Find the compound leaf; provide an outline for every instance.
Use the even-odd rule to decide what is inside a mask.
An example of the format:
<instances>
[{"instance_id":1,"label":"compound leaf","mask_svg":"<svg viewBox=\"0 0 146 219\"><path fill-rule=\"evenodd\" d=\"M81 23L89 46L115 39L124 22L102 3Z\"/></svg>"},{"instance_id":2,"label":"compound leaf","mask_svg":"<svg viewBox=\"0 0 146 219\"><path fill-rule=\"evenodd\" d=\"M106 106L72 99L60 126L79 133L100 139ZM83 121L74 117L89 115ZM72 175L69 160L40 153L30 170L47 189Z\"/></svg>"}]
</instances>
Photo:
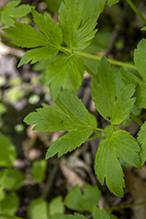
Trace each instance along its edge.
<instances>
[{"instance_id":1,"label":"compound leaf","mask_svg":"<svg viewBox=\"0 0 146 219\"><path fill-rule=\"evenodd\" d=\"M100 198L100 192L98 188L97 187L93 187L90 185L84 185L83 187L84 193L83 195L78 185L76 185L76 186L72 188L70 192L69 192L65 198L65 205L70 209L78 211L83 211L92 212L94 206L97 206L98 203Z\"/></svg>"},{"instance_id":2,"label":"compound leaf","mask_svg":"<svg viewBox=\"0 0 146 219\"><path fill-rule=\"evenodd\" d=\"M121 69L122 76L125 83L128 84L132 82L132 83L136 84L136 90L134 94L134 95L136 98L136 102L135 102L138 107L141 107L146 108L146 94L145 96L146 90L146 86L144 82L142 80L132 73L128 72L123 69Z\"/></svg>"},{"instance_id":3,"label":"compound leaf","mask_svg":"<svg viewBox=\"0 0 146 219\"><path fill-rule=\"evenodd\" d=\"M110 219L110 217L107 212L106 212L104 208L103 207L101 211L99 208L95 207L94 207L93 211L92 215L93 213L93 219L98 219L96 218L100 219L104 219L102 218L106 219Z\"/></svg>"},{"instance_id":4,"label":"compound leaf","mask_svg":"<svg viewBox=\"0 0 146 219\"><path fill-rule=\"evenodd\" d=\"M0 180L1 178L0 184L2 187L8 190L10 190L19 189L22 185L25 179L24 173L23 175L22 172L16 169L3 169L5 170L1 170L0 173Z\"/></svg>"},{"instance_id":5,"label":"compound leaf","mask_svg":"<svg viewBox=\"0 0 146 219\"><path fill-rule=\"evenodd\" d=\"M130 112L135 102L136 98L131 98L133 95L135 91L135 86L134 84L130 84L123 89L115 102L115 106L113 115L110 122L113 124L119 124L121 123L126 119Z\"/></svg>"},{"instance_id":6,"label":"compound leaf","mask_svg":"<svg viewBox=\"0 0 146 219\"><path fill-rule=\"evenodd\" d=\"M135 139L127 132L123 130L120 130L113 133L112 136L101 141L99 148L96 155L95 166L95 170L97 175L99 179L102 184L104 183L104 178L106 178L106 183L108 187L112 193L119 197L123 197L123 189L121 188L125 187L122 169L119 163L118 158L121 158L128 163L135 166L141 169L141 165L139 157L139 152L141 151L139 146Z\"/></svg>"},{"instance_id":7,"label":"compound leaf","mask_svg":"<svg viewBox=\"0 0 146 219\"><path fill-rule=\"evenodd\" d=\"M97 72L97 80L92 80L92 94L95 105L100 114L106 119L109 117L111 118L113 113L115 97L116 87L115 79L114 68L111 68L110 65L105 56L103 56L99 64Z\"/></svg>"},{"instance_id":8,"label":"compound leaf","mask_svg":"<svg viewBox=\"0 0 146 219\"><path fill-rule=\"evenodd\" d=\"M71 91L71 87L74 91L76 91L81 84L82 82L84 71L84 64L83 59L82 57L78 55L73 54L69 56L64 56L61 59L59 55L58 59L50 63L46 71L46 84L51 84L52 95L54 100L56 99L60 90L61 86L64 88L69 88ZM71 86L69 86L67 85L71 83Z\"/></svg>"},{"instance_id":9,"label":"compound leaf","mask_svg":"<svg viewBox=\"0 0 146 219\"><path fill-rule=\"evenodd\" d=\"M43 159L39 160L37 160L33 162L32 169L32 174L33 180L37 183L41 183L43 180L45 176L45 173L47 165L46 161Z\"/></svg>"},{"instance_id":10,"label":"compound leaf","mask_svg":"<svg viewBox=\"0 0 146 219\"><path fill-rule=\"evenodd\" d=\"M53 156L54 156L57 152L59 157L60 156L68 152L73 150L77 147L79 147L82 143L86 141L91 134L92 133L92 129L91 125L96 124L93 120L93 117L91 123L90 120L89 114L85 107L75 94L71 94L68 90L63 90L63 92L59 94L55 102L58 106L59 107L51 106L46 106L43 108L37 110L37 112L32 113L27 116L24 120L27 124L36 124L34 128L34 130L43 131L53 131L68 130L69 132L54 142L48 150L46 155L46 159Z\"/></svg>"},{"instance_id":11,"label":"compound leaf","mask_svg":"<svg viewBox=\"0 0 146 219\"><path fill-rule=\"evenodd\" d=\"M102 116L113 124L119 124L125 120L129 114L135 102L135 98L132 98L133 93L134 95L135 89L135 85L133 84L127 86L122 90L117 99L116 98L116 83L115 74L118 70L115 68L111 68L110 65L105 56L103 56L98 67L97 74L97 80L93 79L92 82L92 91L93 100L97 109Z\"/></svg>"},{"instance_id":12,"label":"compound leaf","mask_svg":"<svg viewBox=\"0 0 146 219\"><path fill-rule=\"evenodd\" d=\"M97 23L97 19L99 16L99 12L93 14L89 17L84 16L84 11L86 10L87 11L88 9L86 3L86 1L82 0L65 0L65 1L61 3L59 11L59 20L60 28L61 26L63 32L64 42L68 44L72 49L80 50L83 49L89 45L94 36L97 31L97 30L94 29Z\"/></svg>"},{"instance_id":13,"label":"compound leaf","mask_svg":"<svg viewBox=\"0 0 146 219\"><path fill-rule=\"evenodd\" d=\"M64 201L63 203L63 198L62 196L58 196L56 197L52 200L51 201L49 204L48 209L48 213L49 217L53 218L52 217L52 216L58 214L63 215L65 210Z\"/></svg>"},{"instance_id":14,"label":"compound leaf","mask_svg":"<svg viewBox=\"0 0 146 219\"><path fill-rule=\"evenodd\" d=\"M107 4L111 7L113 5L119 2L121 0L108 0Z\"/></svg>"},{"instance_id":15,"label":"compound leaf","mask_svg":"<svg viewBox=\"0 0 146 219\"><path fill-rule=\"evenodd\" d=\"M146 26L143 26L145 27L141 28L142 31L146 31Z\"/></svg>"},{"instance_id":16,"label":"compound leaf","mask_svg":"<svg viewBox=\"0 0 146 219\"><path fill-rule=\"evenodd\" d=\"M8 2L6 6L2 9L1 14L1 20L2 24L4 24L8 26L14 26L15 20L12 18L20 18L27 15L31 10L31 6L30 6L27 4L25 4L18 6L20 4L21 0L16 0L18 1L12 1ZM19 7L16 7L17 6Z\"/></svg>"},{"instance_id":17,"label":"compound leaf","mask_svg":"<svg viewBox=\"0 0 146 219\"><path fill-rule=\"evenodd\" d=\"M141 150L142 148L141 155L141 159L142 165L145 163L146 159L146 121L141 127L141 129L138 134L138 138L137 139L138 141L141 145Z\"/></svg>"},{"instance_id":18,"label":"compound leaf","mask_svg":"<svg viewBox=\"0 0 146 219\"><path fill-rule=\"evenodd\" d=\"M139 43L137 47L137 49L135 49L134 54L134 61L137 68L140 74L146 83L146 70L145 72L146 66L145 58L146 56L146 39L142 39Z\"/></svg>"},{"instance_id":19,"label":"compound leaf","mask_svg":"<svg viewBox=\"0 0 146 219\"><path fill-rule=\"evenodd\" d=\"M81 214L75 213L73 214L75 215L66 215L65 214L64 219L86 219L86 217ZM57 219L57 218L56 217L56 219Z\"/></svg>"},{"instance_id":20,"label":"compound leaf","mask_svg":"<svg viewBox=\"0 0 146 219\"><path fill-rule=\"evenodd\" d=\"M1 150L0 157L0 166L8 167L12 166L16 158L16 150L14 145L9 141L8 137L6 137L2 134L0 132L0 152Z\"/></svg>"},{"instance_id":21,"label":"compound leaf","mask_svg":"<svg viewBox=\"0 0 146 219\"><path fill-rule=\"evenodd\" d=\"M13 44L14 44L23 48L36 48L29 51L25 54L21 60L21 61L18 66L20 67L22 65L27 63L32 60L32 64L43 59L47 59L52 57L56 55L58 52L60 48L60 46L62 42L62 34L61 30L58 25L54 23L50 16L46 13L44 16L33 9L32 8L32 12L34 20L36 24L40 29L42 33L36 30L36 29L29 25L20 23L19 22L15 22L15 27L10 27L3 30L6 32L13 40L14 38Z\"/></svg>"},{"instance_id":22,"label":"compound leaf","mask_svg":"<svg viewBox=\"0 0 146 219\"><path fill-rule=\"evenodd\" d=\"M24 122L26 122L28 124L35 124L35 127L32 129L35 130L43 132L52 132L64 130L69 129L69 127L71 126L67 125L71 123L71 121L61 109L55 106L50 106L46 105L42 108L40 108L36 110L37 112L30 113L30 114L25 117Z\"/></svg>"},{"instance_id":23,"label":"compound leaf","mask_svg":"<svg viewBox=\"0 0 146 219\"><path fill-rule=\"evenodd\" d=\"M1 218L3 218L3 217L6 218L5 215L11 215L15 214L19 206L19 199L18 195L15 192L11 192L3 198L0 202L0 213L2 217ZM13 218L13 216L10 217ZM14 219L16 218L15 216ZM7 218L9 218L8 216Z\"/></svg>"},{"instance_id":24,"label":"compound leaf","mask_svg":"<svg viewBox=\"0 0 146 219\"><path fill-rule=\"evenodd\" d=\"M29 218L36 219L48 219L47 212L47 203L44 199L40 198L38 198L33 200L32 200L29 205L28 208L27 213L29 217Z\"/></svg>"}]
</instances>

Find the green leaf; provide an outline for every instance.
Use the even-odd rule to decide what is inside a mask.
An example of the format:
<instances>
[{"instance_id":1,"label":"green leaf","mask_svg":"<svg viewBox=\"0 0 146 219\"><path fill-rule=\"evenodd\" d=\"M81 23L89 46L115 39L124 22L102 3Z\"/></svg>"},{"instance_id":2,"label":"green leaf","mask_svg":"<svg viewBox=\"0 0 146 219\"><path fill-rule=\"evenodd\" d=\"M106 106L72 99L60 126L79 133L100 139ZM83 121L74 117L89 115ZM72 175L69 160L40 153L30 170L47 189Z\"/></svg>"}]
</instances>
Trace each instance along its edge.
<instances>
[{"instance_id":1,"label":"green leaf","mask_svg":"<svg viewBox=\"0 0 146 219\"><path fill-rule=\"evenodd\" d=\"M15 27L10 27L3 30L6 32L13 40L14 38L13 44L14 44L23 48L35 48L31 50L26 53L21 60L18 66L20 67L20 66L29 62L34 63L41 60L45 59L49 59L57 54L60 48L60 46L62 42L62 33L60 27L56 24L53 21L50 16L46 13L44 16L33 9L32 10L33 17L37 27L39 28L41 32L37 31L36 29L31 26L26 24L22 24L18 22L15 22Z\"/></svg>"},{"instance_id":2,"label":"green leaf","mask_svg":"<svg viewBox=\"0 0 146 219\"><path fill-rule=\"evenodd\" d=\"M91 43L88 47L83 50L83 52L90 53L94 53L94 54L102 51L103 50L107 49L108 47L109 42L111 37L111 34L109 32L101 31L99 32L97 32L97 33L93 39ZM98 64L97 60L92 60L96 62L95 66L97 66L97 62ZM90 61L93 59L87 59ZM89 3L91 2L89 1L88 1Z\"/></svg>"},{"instance_id":3,"label":"green leaf","mask_svg":"<svg viewBox=\"0 0 146 219\"><path fill-rule=\"evenodd\" d=\"M135 86L134 84L130 84L124 88L120 94L115 102L115 106L114 110L113 115L110 121L113 124L119 124L123 122L127 117L130 113L133 106L135 102L136 98L131 98L133 95L135 91Z\"/></svg>"},{"instance_id":4,"label":"green leaf","mask_svg":"<svg viewBox=\"0 0 146 219\"><path fill-rule=\"evenodd\" d=\"M99 208L95 207L94 207L93 211L92 215L93 213L93 219L98 219L96 218L101 219L110 219L110 217L107 212L106 212L104 208L103 207L101 211Z\"/></svg>"},{"instance_id":5,"label":"green leaf","mask_svg":"<svg viewBox=\"0 0 146 219\"><path fill-rule=\"evenodd\" d=\"M65 210L63 200L64 199L60 196L57 197L50 201L52 202L49 203L48 210L49 216L51 217L56 214L61 214L62 216Z\"/></svg>"},{"instance_id":6,"label":"green leaf","mask_svg":"<svg viewBox=\"0 0 146 219\"><path fill-rule=\"evenodd\" d=\"M9 1L6 6L2 9L1 14L1 20L2 24L4 24L8 26L14 26L15 20L12 18L20 18L27 15L31 10L31 6L27 4L18 6L20 4L21 0L16 0L18 1ZM17 6L19 7L16 7Z\"/></svg>"},{"instance_id":7,"label":"green leaf","mask_svg":"<svg viewBox=\"0 0 146 219\"><path fill-rule=\"evenodd\" d=\"M139 152L141 151L139 146L135 139L127 132L123 130L119 130L119 131L114 132L111 137L107 138L104 140L102 140L97 151L95 163L96 163L95 168L96 173L102 185L104 182L104 178L106 178L106 183L111 192L115 194L115 195L119 197L123 197L123 191L122 187L125 187L122 169L119 163L118 158L121 158L128 163L135 166L141 169L141 165L139 157Z\"/></svg>"},{"instance_id":8,"label":"green leaf","mask_svg":"<svg viewBox=\"0 0 146 219\"><path fill-rule=\"evenodd\" d=\"M37 198L39 199L32 200L29 205L27 213L29 217L29 218L34 219L48 219L47 212L47 202L41 198Z\"/></svg>"},{"instance_id":9,"label":"green leaf","mask_svg":"<svg viewBox=\"0 0 146 219\"><path fill-rule=\"evenodd\" d=\"M44 178L47 165L46 161L44 160L36 160L38 161L34 161L32 167L32 175L35 182L38 183L42 182Z\"/></svg>"},{"instance_id":10,"label":"green leaf","mask_svg":"<svg viewBox=\"0 0 146 219\"><path fill-rule=\"evenodd\" d=\"M119 2L121 0L108 0L107 4L111 7L113 5Z\"/></svg>"},{"instance_id":11,"label":"green leaf","mask_svg":"<svg viewBox=\"0 0 146 219\"><path fill-rule=\"evenodd\" d=\"M135 89L135 85L131 84L124 88L119 95L117 99L116 98L116 81L115 76L116 72L118 72L117 68L111 68L110 65L105 56L104 55L99 64L97 72L97 80L93 79L92 80L92 91L93 100L97 109L102 116L113 124L119 124L123 122L127 117L131 111L132 108L135 102L135 98L132 98L133 93L134 95Z\"/></svg>"},{"instance_id":12,"label":"green leaf","mask_svg":"<svg viewBox=\"0 0 146 219\"><path fill-rule=\"evenodd\" d=\"M145 27L141 28L142 31L146 31L146 26L143 26Z\"/></svg>"},{"instance_id":13,"label":"green leaf","mask_svg":"<svg viewBox=\"0 0 146 219\"><path fill-rule=\"evenodd\" d=\"M76 213L73 214L75 215L66 215L65 214L64 219L86 219L86 217L80 214ZM56 219L57 219L57 218L56 217Z\"/></svg>"},{"instance_id":14,"label":"green leaf","mask_svg":"<svg viewBox=\"0 0 146 219\"><path fill-rule=\"evenodd\" d=\"M90 186L92 185L84 185L83 188L84 192L83 195L78 185L77 185L71 189L65 198L64 204L70 209L78 211L83 211L92 212L94 205L95 207L98 203L100 198L100 192L97 186L95 187Z\"/></svg>"},{"instance_id":15,"label":"green leaf","mask_svg":"<svg viewBox=\"0 0 146 219\"><path fill-rule=\"evenodd\" d=\"M0 132L0 152L1 150L0 155L0 166L8 167L12 166L16 158L16 151L14 146L9 140L9 139L2 134Z\"/></svg>"},{"instance_id":16,"label":"green leaf","mask_svg":"<svg viewBox=\"0 0 146 219\"><path fill-rule=\"evenodd\" d=\"M86 8L85 13L88 13L88 9L89 7L89 12L90 16L94 13L98 11L98 12L102 13L104 8L107 1L108 0L92 0L90 1L86 0L86 6L87 10Z\"/></svg>"},{"instance_id":17,"label":"green leaf","mask_svg":"<svg viewBox=\"0 0 146 219\"><path fill-rule=\"evenodd\" d=\"M97 12L91 15L90 17L84 16L85 11L89 10L88 9L85 0L65 0L65 1L61 3L59 11L59 20L60 28L61 26L63 32L64 42L68 44L71 48L72 49L80 50L83 49L89 45L94 36L97 31L97 30L94 29L97 23L98 22L96 22L99 16L99 13Z\"/></svg>"},{"instance_id":18,"label":"green leaf","mask_svg":"<svg viewBox=\"0 0 146 219\"><path fill-rule=\"evenodd\" d=\"M48 150L47 154L46 155L46 159L53 156L54 156L57 152L59 157L60 156L68 152L73 150L78 147L84 142L88 139L92 132L91 122L93 123L92 121L90 122L89 114L85 107L75 94L73 94L66 90L63 90L63 92L59 94L55 102L58 106L59 107L50 106L46 106L43 108L37 110L37 112L32 113L27 116L24 120L27 124L36 124L34 128L34 130L42 131L46 132L47 131L53 131L68 130L69 132L54 142Z\"/></svg>"},{"instance_id":19,"label":"green leaf","mask_svg":"<svg viewBox=\"0 0 146 219\"><path fill-rule=\"evenodd\" d=\"M19 189L22 185L25 179L25 177L19 170L13 169L5 169L1 171L0 172L0 185L2 185L2 187L8 190L10 190Z\"/></svg>"},{"instance_id":20,"label":"green leaf","mask_svg":"<svg viewBox=\"0 0 146 219\"><path fill-rule=\"evenodd\" d=\"M82 10L82 14L83 20L86 20L88 16L89 17L90 17L94 14L98 12L99 13L97 18L97 20L100 14L103 10L106 2L106 0L89 0L91 1L87 0L83 0L84 2L84 6L85 8L83 12Z\"/></svg>"},{"instance_id":21,"label":"green leaf","mask_svg":"<svg viewBox=\"0 0 146 219\"><path fill-rule=\"evenodd\" d=\"M59 213L57 213L52 216L50 216L52 217L48 219L66 219L66 216Z\"/></svg>"},{"instance_id":22,"label":"green leaf","mask_svg":"<svg viewBox=\"0 0 146 219\"><path fill-rule=\"evenodd\" d=\"M141 107L146 108L146 86L144 82L139 78L135 75L134 74L124 70L125 69L121 69L122 76L124 81L126 84L133 83L137 85L136 87L136 91L134 95L136 97L136 101L135 104L139 107Z\"/></svg>"},{"instance_id":23,"label":"green leaf","mask_svg":"<svg viewBox=\"0 0 146 219\"><path fill-rule=\"evenodd\" d=\"M63 88L67 88L69 83L72 85L69 87L70 91L72 87L75 92L81 84L82 82L84 71L84 64L83 59L82 57L78 55L73 54L69 56L65 56L61 58L59 55L58 59L49 64L49 65L46 71L46 84L51 84L52 95L54 100L56 99L60 91L61 85Z\"/></svg>"},{"instance_id":24,"label":"green leaf","mask_svg":"<svg viewBox=\"0 0 146 219\"><path fill-rule=\"evenodd\" d=\"M6 195L0 202L0 213L5 214L13 214L17 211L19 204L19 199L16 193L15 192L11 192L11 193L8 194L10 195Z\"/></svg>"},{"instance_id":25,"label":"green leaf","mask_svg":"<svg viewBox=\"0 0 146 219\"><path fill-rule=\"evenodd\" d=\"M24 96L24 92L22 88L20 87L22 86L15 86L11 88L6 92L6 96L5 94L7 100L12 103L16 103L17 101L22 99Z\"/></svg>"},{"instance_id":26,"label":"green leaf","mask_svg":"<svg viewBox=\"0 0 146 219\"><path fill-rule=\"evenodd\" d=\"M8 219L25 219L23 218L22 218L10 215L6 214L4 214L0 213L0 217Z\"/></svg>"},{"instance_id":27,"label":"green leaf","mask_svg":"<svg viewBox=\"0 0 146 219\"><path fill-rule=\"evenodd\" d=\"M145 72L146 66L145 58L146 54L146 39L142 39L139 43L137 47L137 49L135 49L134 54L134 61L137 68L140 74L146 83L146 70Z\"/></svg>"},{"instance_id":28,"label":"green leaf","mask_svg":"<svg viewBox=\"0 0 146 219\"><path fill-rule=\"evenodd\" d=\"M97 72L97 81L93 80L92 81L92 96L96 107L100 114L106 119L109 117L111 118L113 113L115 97L116 87L115 79L114 68L111 68L110 65L105 56L103 56L99 64Z\"/></svg>"},{"instance_id":29,"label":"green leaf","mask_svg":"<svg viewBox=\"0 0 146 219\"><path fill-rule=\"evenodd\" d=\"M37 112L30 113L30 114L25 117L24 122L26 122L28 124L36 124L33 130L35 130L43 132L52 132L64 130L70 129L71 120L68 117L61 109L55 106L51 106L45 105L44 107L36 110Z\"/></svg>"},{"instance_id":30,"label":"green leaf","mask_svg":"<svg viewBox=\"0 0 146 219\"><path fill-rule=\"evenodd\" d=\"M58 12L59 7L61 2L63 1L61 0L54 0L56 1L52 0L46 0L47 5L50 11L54 12Z\"/></svg>"},{"instance_id":31,"label":"green leaf","mask_svg":"<svg viewBox=\"0 0 146 219\"><path fill-rule=\"evenodd\" d=\"M137 141L138 139L138 141L141 145L141 150L142 148L141 155L141 159L142 165L145 163L146 159L146 121L141 127L140 132L139 130Z\"/></svg>"}]
</instances>

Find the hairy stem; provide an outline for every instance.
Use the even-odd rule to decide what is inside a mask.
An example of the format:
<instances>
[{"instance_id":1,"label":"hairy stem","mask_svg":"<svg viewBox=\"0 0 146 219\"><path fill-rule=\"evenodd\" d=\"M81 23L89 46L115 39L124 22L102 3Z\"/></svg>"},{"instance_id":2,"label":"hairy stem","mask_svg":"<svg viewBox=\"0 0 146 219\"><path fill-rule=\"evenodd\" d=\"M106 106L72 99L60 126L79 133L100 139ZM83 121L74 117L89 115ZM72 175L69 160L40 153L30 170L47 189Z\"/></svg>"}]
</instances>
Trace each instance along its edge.
<instances>
[{"instance_id":1,"label":"hairy stem","mask_svg":"<svg viewBox=\"0 0 146 219\"><path fill-rule=\"evenodd\" d=\"M126 0L129 5L133 10L139 17L143 22L146 26L146 20L141 13L133 3L131 0Z\"/></svg>"},{"instance_id":2,"label":"hairy stem","mask_svg":"<svg viewBox=\"0 0 146 219\"><path fill-rule=\"evenodd\" d=\"M110 64L118 66L121 66L127 68L136 70L137 69L135 65L127 63L126 63L119 61L110 59L106 59L110 62ZM95 55L94 55L87 53L79 51L74 51L74 54L77 54L83 57L88 58L94 60L100 61L102 57ZM61 51L68 52L71 54L72 54L72 53L71 49L63 47L61 47Z\"/></svg>"}]
</instances>

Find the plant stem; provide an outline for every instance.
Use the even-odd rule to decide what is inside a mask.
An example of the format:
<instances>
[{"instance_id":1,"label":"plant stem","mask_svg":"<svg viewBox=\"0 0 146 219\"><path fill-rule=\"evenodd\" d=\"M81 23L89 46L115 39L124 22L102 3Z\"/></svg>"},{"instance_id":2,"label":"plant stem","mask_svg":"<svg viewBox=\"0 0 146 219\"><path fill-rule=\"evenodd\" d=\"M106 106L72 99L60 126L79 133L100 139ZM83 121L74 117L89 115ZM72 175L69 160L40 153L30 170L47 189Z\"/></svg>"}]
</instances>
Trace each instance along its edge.
<instances>
[{"instance_id":1,"label":"plant stem","mask_svg":"<svg viewBox=\"0 0 146 219\"><path fill-rule=\"evenodd\" d=\"M141 13L133 3L131 0L126 0L129 5L133 10L139 17L143 22L146 26L146 20Z\"/></svg>"},{"instance_id":2,"label":"plant stem","mask_svg":"<svg viewBox=\"0 0 146 219\"><path fill-rule=\"evenodd\" d=\"M9 38L9 39L11 38L7 35L1 32L0 33L0 37Z\"/></svg>"},{"instance_id":3,"label":"plant stem","mask_svg":"<svg viewBox=\"0 0 146 219\"><path fill-rule=\"evenodd\" d=\"M142 126L143 124L143 122L136 116L132 113L130 115L131 119L135 121L139 126Z\"/></svg>"},{"instance_id":4,"label":"plant stem","mask_svg":"<svg viewBox=\"0 0 146 219\"><path fill-rule=\"evenodd\" d=\"M135 207L136 206L145 205L146 203L146 201L138 203L137 203L126 205L124 205L113 207L106 209L108 211L112 211L121 209Z\"/></svg>"},{"instance_id":5,"label":"plant stem","mask_svg":"<svg viewBox=\"0 0 146 219\"><path fill-rule=\"evenodd\" d=\"M2 214L0 212L0 217L6 218L9 219L25 219L23 218L22 218L14 216Z\"/></svg>"},{"instance_id":6,"label":"plant stem","mask_svg":"<svg viewBox=\"0 0 146 219\"><path fill-rule=\"evenodd\" d=\"M92 128L95 132L99 131L97 132L103 132L113 134L113 132L111 131L106 130L98 128L93 128L92 126Z\"/></svg>"},{"instance_id":7,"label":"plant stem","mask_svg":"<svg viewBox=\"0 0 146 219\"><path fill-rule=\"evenodd\" d=\"M115 129L113 124L111 124L113 131L114 133L115 131Z\"/></svg>"},{"instance_id":8,"label":"plant stem","mask_svg":"<svg viewBox=\"0 0 146 219\"><path fill-rule=\"evenodd\" d=\"M84 65L85 69L91 76L92 77L96 80L97 80L96 76L85 64L85 67Z\"/></svg>"},{"instance_id":9,"label":"plant stem","mask_svg":"<svg viewBox=\"0 0 146 219\"><path fill-rule=\"evenodd\" d=\"M119 61L110 59L106 59L110 62L110 64L118 66L121 66L127 68L136 70L137 68L136 69L135 65L127 63L126 63ZM78 51L74 51L74 54L77 54L83 57L88 58L94 60L100 61L102 57L96 55L90 54L84 52ZM71 49L63 47L62 46L60 50L64 52L68 52L68 53L72 54L72 53Z\"/></svg>"},{"instance_id":10,"label":"plant stem","mask_svg":"<svg viewBox=\"0 0 146 219\"><path fill-rule=\"evenodd\" d=\"M142 115L137 116L140 118L146 118L146 114Z\"/></svg>"}]
</instances>

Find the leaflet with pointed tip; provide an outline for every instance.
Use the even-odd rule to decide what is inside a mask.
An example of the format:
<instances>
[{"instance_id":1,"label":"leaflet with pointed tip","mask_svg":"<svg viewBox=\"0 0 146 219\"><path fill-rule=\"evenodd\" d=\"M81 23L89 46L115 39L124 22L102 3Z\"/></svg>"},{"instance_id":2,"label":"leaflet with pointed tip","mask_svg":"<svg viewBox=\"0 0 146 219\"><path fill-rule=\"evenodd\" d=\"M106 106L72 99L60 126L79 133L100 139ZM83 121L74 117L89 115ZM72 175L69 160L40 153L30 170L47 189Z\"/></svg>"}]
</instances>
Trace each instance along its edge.
<instances>
[{"instance_id":1,"label":"leaflet with pointed tip","mask_svg":"<svg viewBox=\"0 0 146 219\"><path fill-rule=\"evenodd\" d=\"M116 84L115 77L116 71L119 71L115 68L111 68L110 65L105 56L103 56L99 64L97 72L97 79L92 79L92 85L91 83L92 89L91 93L92 91L93 100L97 109L102 116L113 124L121 124L127 117L130 113L133 106L135 102L136 98L132 97L135 91L135 84L131 84L126 86L121 92L117 98L116 95Z\"/></svg>"},{"instance_id":2,"label":"leaflet with pointed tip","mask_svg":"<svg viewBox=\"0 0 146 219\"><path fill-rule=\"evenodd\" d=\"M119 197L123 197L123 188L125 187L124 178L123 180L124 173L123 175L122 169L118 160L118 158L122 158L125 161L131 165L133 165L136 167L141 168L140 158L139 154L141 150L138 144L133 136L132 136L127 132L123 130L120 130L113 132L113 134L109 137L101 141L96 155L95 164L95 171L102 185L104 182L105 177L106 179L106 183L108 187L112 193Z\"/></svg>"},{"instance_id":3,"label":"leaflet with pointed tip","mask_svg":"<svg viewBox=\"0 0 146 219\"><path fill-rule=\"evenodd\" d=\"M78 147L87 140L93 131L92 126L96 127L97 123L95 117L93 122L93 118L92 116L91 120L88 112L85 107L75 94L73 94L66 90L63 90L58 96L55 102L58 106L59 107L51 106L46 106L42 108L37 110L37 112L30 113L24 120L27 124L35 124L34 130L43 131L43 132L50 131L54 132L52 131L68 130L69 132L61 137L52 144L49 148L46 155L46 159L47 159L53 156L58 153L58 157L64 154L77 148Z\"/></svg>"},{"instance_id":4,"label":"leaflet with pointed tip","mask_svg":"<svg viewBox=\"0 0 146 219\"><path fill-rule=\"evenodd\" d=\"M4 29L4 33L5 32L13 39L12 43L23 48L34 48L26 52L26 53L21 60L18 66L18 67L31 61L31 63L35 63L36 62L44 59L48 59L56 55L58 52L63 39L62 36L62 32L58 24L55 24L51 17L46 13L43 18L43 15L38 13L35 9L32 9L32 12L34 20L37 26L42 32L42 33L38 31L34 28L31 26L27 24L23 24L18 22L15 22L15 27L11 27Z\"/></svg>"}]
</instances>

